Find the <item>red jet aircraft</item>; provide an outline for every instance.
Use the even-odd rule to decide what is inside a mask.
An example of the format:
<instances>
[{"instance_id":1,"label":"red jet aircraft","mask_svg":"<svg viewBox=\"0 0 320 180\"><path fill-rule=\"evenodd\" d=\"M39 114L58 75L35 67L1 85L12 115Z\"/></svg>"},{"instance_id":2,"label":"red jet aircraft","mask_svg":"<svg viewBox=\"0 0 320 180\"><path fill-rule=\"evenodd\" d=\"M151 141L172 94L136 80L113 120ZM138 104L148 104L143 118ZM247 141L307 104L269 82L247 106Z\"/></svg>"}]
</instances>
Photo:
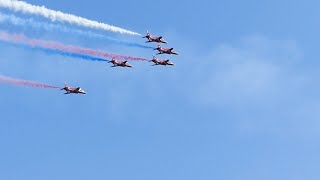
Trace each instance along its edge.
<instances>
[{"instance_id":1,"label":"red jet aircraft","mask_svg":"<svg viewBox=\"0 0 320 180\"><path fill-rule=\"evenodd\" d=\"M148 62L152 62L155 63L151 66L161 65L165 66L169 65L174 66L174 65L169 59L167 60L160 60L155 56L153 56L153 59Z\"/></svg>"},{"instance_id":2,"label":"red jet aircraft","mask_svg":"<svg viewBox=\"0 0 320 180\"><path fill-rule=\"evenodd\" d=\"M148 32L147 31L147 35L142 38L147 38L148 42L147 40L146 43L153 42L162 43L167 44L167 43L163 38L162 36L158 37L157 36L153 36Z\"/></svg>"},{"instance_id":3,"label":"red jet aircraft","mask_svg":"<svg viewBox=\"0 0 320 180\"><path fill-rule=\"evenodd\" d=\"M157 54L171 54L178 55L178 53L173 50L175 49L171 48L164 48L159 45L161 44L158 44L158 47L153 50L157 50L160 52Z\"/></svg>"},{"instance_id":4,"label":"red jet aircraft","mask_svg":"<svg viewBox=\"0 0 320 180\"><path fill-rule=\"evenodd\" d=\"M132 68L132 66L131 65L126 62L128 61L125 61L121 62L123 61L118 61L114 58L111 59L113 60L108 62L108 63L112 63L114 65L110 67L128 67Z\"/></svg>"},{"instance_id":5,"label":"red jet aircraft","mask_svg":"<svg viewBox=\"0 0 320 180\"><path fill-rule=\"evenodd\" d=\"M64 94L86 94L86 92L79 87L77 88L73 88L69 87L65 82L65 87L60 90L64 90L67 92Z\"/></svg>"}]
</instances>

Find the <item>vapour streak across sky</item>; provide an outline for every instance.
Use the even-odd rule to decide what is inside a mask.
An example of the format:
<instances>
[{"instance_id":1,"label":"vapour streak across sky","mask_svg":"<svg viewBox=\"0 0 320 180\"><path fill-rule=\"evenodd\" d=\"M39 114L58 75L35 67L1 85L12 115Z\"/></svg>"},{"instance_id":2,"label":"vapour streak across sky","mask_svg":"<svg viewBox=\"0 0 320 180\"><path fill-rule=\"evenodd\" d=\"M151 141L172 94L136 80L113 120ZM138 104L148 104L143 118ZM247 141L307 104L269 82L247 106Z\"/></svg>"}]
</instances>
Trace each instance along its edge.
<instances>
[{"instance_id":1,"label":"vapour streak across sky","mask_svg":"<svg viewBox=\"0 0 320 180\"><path fill-rule=\"evenodd\" d=\"M47 8L43 6L36 6L22 1L12 0L0 0L0 7L28 14L37 15L50 20L53 22L58 21L58 22L67 23L84 27L114 32L117 33L133 35L139 35L141 34L131 31L127 30L117 27L103 23L92 20L87 19L82 17L53 10Z\"/></svg>"},{"instance_id":2,"label":"vapour streak across sky","mask_svg":"<svg viewBox=\"0 0 320 180\"><path fill-rule=\"evenodd\" d=\"M10 77L2 75L0 75L0 83L5 83L13 85L24 86L34 87L41 88L60 88L55 86L45 84L32 81L17 79Z\"/></svg>"},{"instance_id":3,"label":"vapour streak across sky","mask_svg":"<svg viewBox=\"0 0 320 180\"><path fill-rule=\"evenodd\" d=\"M103 51L90 49L88 48L84 48L70 45L66 45L58 42L35 39L29 38L23 35L19 34L11 34L4 32L0 32L0 39L1 41L13 43L25 45L32 47L36 47L43 48L51 50L58 50L63 52L74 53L78 54L87 55L104 58L112 58L114 57L119 59L130 60L145 61L148 59L136 57L131 56L121 55Z\"/></svg>"}]
</instances>

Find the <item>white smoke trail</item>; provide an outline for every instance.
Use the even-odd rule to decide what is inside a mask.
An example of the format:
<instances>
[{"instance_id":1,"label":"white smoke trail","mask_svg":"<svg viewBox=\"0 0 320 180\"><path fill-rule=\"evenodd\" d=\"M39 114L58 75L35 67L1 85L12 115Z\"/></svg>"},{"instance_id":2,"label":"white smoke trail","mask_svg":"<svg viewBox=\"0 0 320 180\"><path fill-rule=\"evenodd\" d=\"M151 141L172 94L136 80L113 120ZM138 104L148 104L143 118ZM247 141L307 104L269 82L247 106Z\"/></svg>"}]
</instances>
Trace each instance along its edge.
<instances>
[{"instance_id":1,"label":"white smoke trail","mask_svg":"<svg viewBox=\"0 0 320 180\"><path fill-rule=\"evenodd\" d=\"M21 18L14 15L10 15L4 14L0 12L0 23L9 23L16 26L29 26L33 28L40 29L42 29L46 31L52 31L50 32L60 31L75 34L87 36L92 37L103 38L107 37L107 36L89 31L84 31L76 29L71 29L63 25L47 23L45 22L40 22L36 21L33 19L32 18L26 19Z\"/></svg>"},{"instance_id":2,"label":"white smoke trail","mask_svg":"<svg viewBox=\"0 0 320 180\"><path fill-rule=\"evenodd\" d=\"M134 32L117 27L102 23L84 18L74 15L65 13L58 11L47 9L46 7L42 6L36 6L22 1L12 0L0 0L0 7L5 8L7 8L11 10L20 12L30 14L38 15L43 17L49 19L54 22L55 21L63 22L75 25L91 28L109 31L125 34L136 35L141 35L138 33Z\"/></svg>"},{"instance_id":3,"label":"white smoke trail","mask_svg":"<svg viewBox=\"0 0 320 180\"><path fill-rule=\"evenodd\" d=\"M131 47L136 47L148 49L152 49L154 47L142 45L137 43L125 41L110 37L106 35L97 33L90 31L86 30L86 31L73 28L70 28L63 25L36 21L32 18L24 19L11 14L7 15L0 12L0 23L9 23L16 26L21 26L23 27L28 26L32 28L45 30L46 31L54 32L59 31L72 34L74 35L85 36L92 38L97 38L102 39L114 44L123 45Z\"/></svg>"}]
</instances>

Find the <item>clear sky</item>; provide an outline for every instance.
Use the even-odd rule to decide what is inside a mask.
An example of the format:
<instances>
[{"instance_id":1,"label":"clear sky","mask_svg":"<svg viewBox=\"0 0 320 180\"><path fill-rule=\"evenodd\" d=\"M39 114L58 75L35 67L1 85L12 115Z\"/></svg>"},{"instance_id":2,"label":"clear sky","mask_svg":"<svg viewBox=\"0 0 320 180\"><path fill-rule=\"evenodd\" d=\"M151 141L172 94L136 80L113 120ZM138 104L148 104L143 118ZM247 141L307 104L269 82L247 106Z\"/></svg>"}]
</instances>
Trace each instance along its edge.
<instances>
[{"instance_id":1,"label":"clear sky","mask_svg":"<svg viewBox=\"0 0 320 180\"><path fill-rule=\"evenodd\" d=\"M89 93L85 96L71 95L66 96L58 90L22 87L0 84L1 93L0 108L0 179L7 180L189 180L285 180L318 180L320 176L320 141L319 50L320 14L319 9L320 1L274 0L265 1L239 0L158 1L142 0L135 1L123 0L82 0L74 1L57 0L53 1L29 0L27 2L103 22L141 33L147 30L163 36L169 42L168 47L173 47L182 55L178 56L161 56L161 58L169 58L177 65L173 67L152 67L150 63L130 61L134 69L109 68L107 63L90 61L57 55L51 55L1 44L0 74L62 86L64 81L73 86L80 86ZM129 55L151 58L152 50L118 46L93 38L88 38L60 32L47 32L36 29L0 25L2 30L25 34L35 38L50 40ZM115 37L143 43L141 37L121 36L109 33ZM33 17L40 21L46 21L40 18L14 13L21 17Z\"/></svg>"}]
</instances>

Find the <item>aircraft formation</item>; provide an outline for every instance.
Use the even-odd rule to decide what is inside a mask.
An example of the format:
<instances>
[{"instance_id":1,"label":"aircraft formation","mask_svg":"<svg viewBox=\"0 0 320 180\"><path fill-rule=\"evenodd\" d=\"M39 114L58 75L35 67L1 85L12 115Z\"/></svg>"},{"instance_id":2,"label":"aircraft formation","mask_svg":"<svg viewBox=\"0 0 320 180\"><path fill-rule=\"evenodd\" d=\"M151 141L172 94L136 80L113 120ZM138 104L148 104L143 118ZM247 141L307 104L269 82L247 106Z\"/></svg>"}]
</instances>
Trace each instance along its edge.
<instances>
[{"instance_id":1,"label":"aircraft formation","mask_svg":"<svg viewBox=\"0 0 320 180\"><path fill-rule=\"evenodd\" d=\"M168 42L164 40L162 36L153 36L147 31L147 35L141 38L145 38L148 40L144 43L151 43L153 42L158 43L157 48L155 48L153 49L158 51L157 55L165 54L174 55L178 55L178 53L173 49L175 48L165 48L161 47L160 43L168 44L166 43ZM164 60L160 60L154 55L153 54L153 59L148 62L154 62L153 66L156 65L168 66L167 65L173 66L174 64L168 59ZM114 65L110 67L127 67L132 68L133 66L127 63L129 62L125 61L118 61L114 56L111 61L108 62L113 64Z\"/></svg>"},{"instance_id":2,"label":"aircraft formation","mask_svg":"<svg viewBox=\"0 0 320 180\"><path fill-rule=\"evenodd\" d=\"M175 48L165 48L161 47L160 43L167 44L168 44L167 41L164 40L162 36L153 36L147 31L147 35L141 38L145 38L148 40L144 43L158 43L157 48L155 48L153 49L158 51L157 55L165 54L172 55L180 55L173 49ZM153 58L147 62L151 62L155 63L151 66L159 66L157 65L164 66L174 66L174 63L172 62L168 59L161 59L163 60L158 59L154 54L153 57ZM110 67L119 67L132 68L134 67L127 62L129 61L120 61L115 58L117 57L113 57L111 61L108 61L108 63L112 63L112 66ZM79 87L75 88L69 87L65 82L65 87L60 90L64 90L67 92L64 94L86 94L86 92Z\"/></svg>"},{"instance_id":3,"label":"aircraft formation","mask_svg":"<svg viewBox=\"0 0 320 180\"><path fill-rule=\"evenodd\" d=\"M83 59L93 61L107 62L111 64L111 67L134 68L131 64L128 63L129 60L142 61L147 61L153 64L150 66L174 66L174 63L167 59L158 59L157 55L179 55L173 48L166 48L159 44L169 44L162 36L155 36L147 31L146 35L142 37L142 35L136 32L113 26L105 23L92 20L79 16L47 8L43 6L39 6L28 3L21 0L0 0L0 9L6 9L6 11L0 13L0 22L6 30L0 30L0 42L16 47L18 47L34 51L40 51L49 54L58 54L64 56ZM121 45L129 47L135 47L147 49L153 49L155 52L151 60L144 58L118 54L104 51L71 45L63 44L65 43L49 40L45 40L41 38L28 37L22 33L11 33L12 29L7 29L7 24L17 27L25 29L35 29L43 31L47 33L48 31L52 32L71 33L78 36L85 36L88 38L94 38L102 40L106 40L111 44ZM70 87L65 83L63 88L36 82L21 79L17 79L0 75L0 82L16 85L27 86L42 88L54 88L64 90L66 94L87 94L84 90L79 87ZM112 37L101 32L110 32L137 36L147 39L145 43L149 44L154 43L155 47ZM28 16L32 16L43 17L41 18L32 18ZM16 12L20 12L16 16Z\"/></svg>"}]
</instances>

